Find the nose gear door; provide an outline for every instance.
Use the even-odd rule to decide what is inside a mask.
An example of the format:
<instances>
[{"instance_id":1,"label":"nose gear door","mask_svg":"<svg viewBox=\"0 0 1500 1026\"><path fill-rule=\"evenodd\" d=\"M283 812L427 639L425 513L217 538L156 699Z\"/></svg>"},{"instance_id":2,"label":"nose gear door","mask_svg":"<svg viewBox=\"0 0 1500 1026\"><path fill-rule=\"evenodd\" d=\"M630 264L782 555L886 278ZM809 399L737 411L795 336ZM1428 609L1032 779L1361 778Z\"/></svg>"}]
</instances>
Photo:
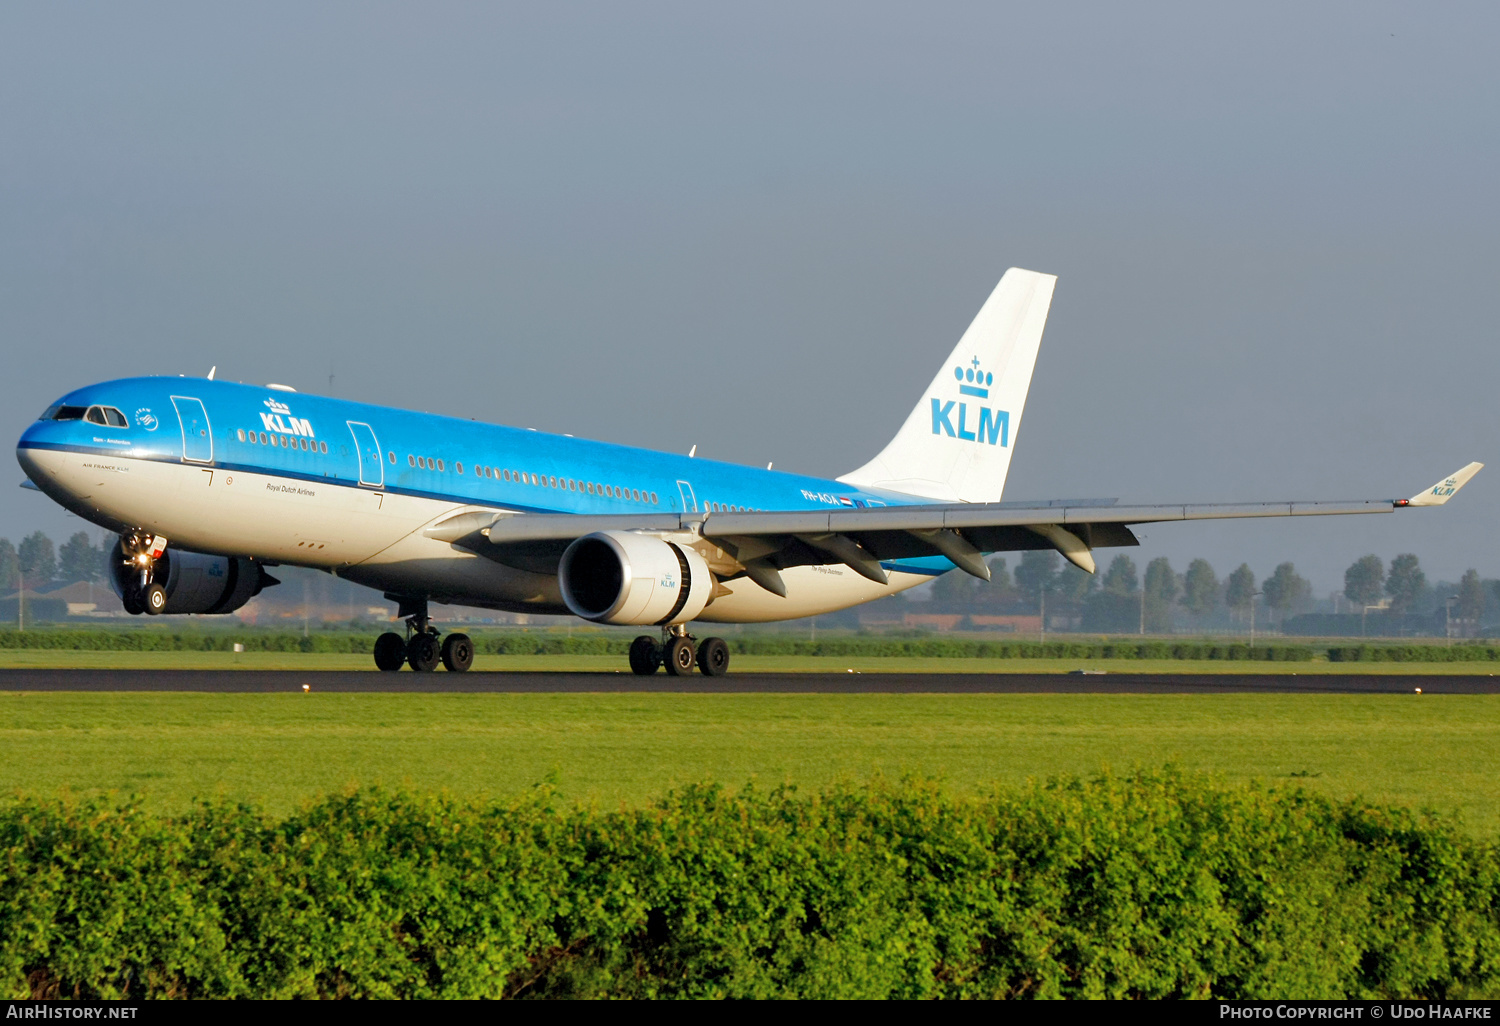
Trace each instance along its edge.
<instances>
[{"instance_id":1,"label":"nose gear door","mask_svg":"<svg viewBox=\"0 0 1500 1026\"><path fill-rule=\"evenodd\" d=\"M178 415L182 431L184 461L198 463L208 463L213 461L213 443L210 424L204 405L198 398L172 396L171 400Z\"/></svg>"},{"instance_id":2,"label":"nose gear door","mask_svg":"<svg viewBox=\"0 0 1500 1026\"><path fill-rule=\"evenodd\" d=\"M371 427L367 423L346 421L355 441L355 448L360 458L359 469L359 479L361 485L378 488L383 487L384 466L378 441Z\"/></svg>"}]
</instances>

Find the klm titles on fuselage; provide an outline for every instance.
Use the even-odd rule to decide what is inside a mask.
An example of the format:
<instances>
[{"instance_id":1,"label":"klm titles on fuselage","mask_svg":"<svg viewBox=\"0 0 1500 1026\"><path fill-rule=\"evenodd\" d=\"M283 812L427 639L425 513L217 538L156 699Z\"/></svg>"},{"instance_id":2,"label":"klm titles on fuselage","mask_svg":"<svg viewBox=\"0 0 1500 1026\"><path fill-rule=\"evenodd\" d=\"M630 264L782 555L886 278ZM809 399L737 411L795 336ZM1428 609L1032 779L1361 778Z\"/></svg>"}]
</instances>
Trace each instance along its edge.
<instances>
[{"instance_id":1,"label":"klm titles on fuselage","mask_svg":"<svg viewBox=\"0 0 1500 1026\"><path fill-rule=\"evenodd\" d=\"M283 434L313 438L314 432L308 420L292 416L288 405L272 400L266 400L265 405L270 409L270 413L264 412L259 414L266 430Z\"/></svg>"},{"instance_id":2,"label":"klm titles on fuselage","mask_svg":"<svg viewBox=\"0 0 1500 1026\"><path fill-rule=\"evenodd\" d=\"M967 402L960 400L945 401L934 397L930 399L932 420L932 434L942 434L962 440L1008 447L1009 417L1008 411L977 406L977 414L970 412ZM987 399L994 374L979 370L979 362L976 357L969 368L955 367L954 371L960 395Z\"/></svg>"}]
</instances>

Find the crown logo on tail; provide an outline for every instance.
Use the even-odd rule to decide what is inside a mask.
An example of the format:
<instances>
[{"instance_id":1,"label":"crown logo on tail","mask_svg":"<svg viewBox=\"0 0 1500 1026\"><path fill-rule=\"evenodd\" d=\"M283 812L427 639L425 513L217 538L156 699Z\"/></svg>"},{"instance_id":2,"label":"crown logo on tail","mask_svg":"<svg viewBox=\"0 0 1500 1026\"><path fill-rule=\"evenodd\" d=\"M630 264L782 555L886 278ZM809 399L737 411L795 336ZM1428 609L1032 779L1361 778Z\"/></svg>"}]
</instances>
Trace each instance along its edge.
<instances>
[{"instance_id":1,"label":"crown logo on tail","mask_svg":"<svg viewBox=\"0 0 1500 1026\"><path fill-rule=\"evenodd\" d=\"M954 371L955 377L959 383L960 394L984 398L988 398L988 388L993 382L993 373L980 370L980 362L977 357L972 359L970 367L955 366Z\"/></svg>"}]
</instances>

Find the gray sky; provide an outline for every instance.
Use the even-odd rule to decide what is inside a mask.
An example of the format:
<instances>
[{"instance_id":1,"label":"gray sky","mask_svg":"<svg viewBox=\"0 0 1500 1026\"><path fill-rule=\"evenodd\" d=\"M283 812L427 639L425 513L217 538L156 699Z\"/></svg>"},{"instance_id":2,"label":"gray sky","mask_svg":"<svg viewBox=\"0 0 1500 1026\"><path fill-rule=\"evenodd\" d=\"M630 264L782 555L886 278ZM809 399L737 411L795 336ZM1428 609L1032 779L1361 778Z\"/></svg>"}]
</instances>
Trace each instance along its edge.
<instances>
[{"instance_id":1,"label":"gray sky","mask_svg":"<svg viewBox=\"0 0 1500 1026\"><path fill-rule=\"evenodd\" d=\"M1113 496L1148 502L1407 496L1473 458L1494 464L1446 509L1367 519L1151 527L1139 556L1208 557L1222 574L1247 560L1261 577L1288 558L1326 594L1358 555L1418 552L1430 577L1500 573L1491 523L1500 489L1496 433L1497 217L1500 8L1485 4L829 5L57 4L0 5L0 339L7 369L0 432L14 438L52 398L83 383L140 372L204 374L326 391L374 401L740 461L832 476L858 466L887 442L1006 266L1060 274L1006 498ZM80 523L13 485L0 490L0 534L68 533Z\"/></svg>"}]
</instances>

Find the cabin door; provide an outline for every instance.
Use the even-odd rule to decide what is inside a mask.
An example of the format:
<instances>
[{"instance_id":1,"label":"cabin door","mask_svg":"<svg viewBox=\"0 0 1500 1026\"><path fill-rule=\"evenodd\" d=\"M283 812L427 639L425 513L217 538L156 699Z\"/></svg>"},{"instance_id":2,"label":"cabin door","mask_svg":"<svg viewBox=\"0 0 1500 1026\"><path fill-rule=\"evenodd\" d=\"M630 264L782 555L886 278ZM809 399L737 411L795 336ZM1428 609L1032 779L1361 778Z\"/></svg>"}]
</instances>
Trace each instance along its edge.
<instances>
[{"instance_id":1,"label":"cabin door","mask_svg":"<svg viewBox=\"0 0 1500 1026\"><path fill-rule=\"evenodd\" d=\"M199 399L172 395L171 400L178 415L182 432L184 461L198 463L208 463L213 461L213 443L210 423L203 404Z\"/></svg>"},{"instance_id":2,"label":"cabin door","mask_svg":"<svg viewBox=\"0 0 1500 1026\"><path fill-rule=\"evenodd\" d=\"M372 429L368 424L362 422L346 421L354 439L355 450L359 457L359 483L364 486L379 488L383 487L384 466L378 441Z\"/></svg>"}]
</instances>

